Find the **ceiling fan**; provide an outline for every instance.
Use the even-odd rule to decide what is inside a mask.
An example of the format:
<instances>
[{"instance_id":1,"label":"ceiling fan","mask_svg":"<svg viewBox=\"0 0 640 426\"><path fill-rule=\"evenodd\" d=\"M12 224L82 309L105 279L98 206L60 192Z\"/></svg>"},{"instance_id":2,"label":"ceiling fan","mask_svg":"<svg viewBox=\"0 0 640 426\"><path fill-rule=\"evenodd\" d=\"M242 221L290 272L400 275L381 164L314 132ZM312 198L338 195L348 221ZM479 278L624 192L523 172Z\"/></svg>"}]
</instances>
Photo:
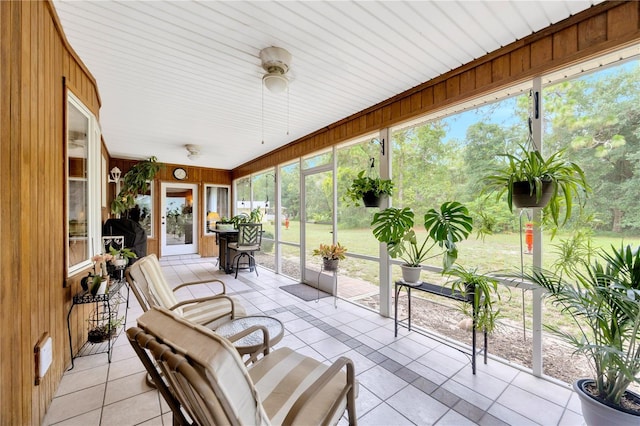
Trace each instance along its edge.
<instances>
[{"instance_id":1,"label":"ceiling fan","mask_svg":"<svg viewBox=\"0 0 640 426\"><path fill-rule=\"evenodd\" d=\"M286 74L289 72L292 56L286 49L272 46L262 49L260 52L260 57L262 64L262 68L267 72L262 76L263 85L270 91L274 93L280 93L288 89L289 80Z\"/></svg>"}]
</instances>

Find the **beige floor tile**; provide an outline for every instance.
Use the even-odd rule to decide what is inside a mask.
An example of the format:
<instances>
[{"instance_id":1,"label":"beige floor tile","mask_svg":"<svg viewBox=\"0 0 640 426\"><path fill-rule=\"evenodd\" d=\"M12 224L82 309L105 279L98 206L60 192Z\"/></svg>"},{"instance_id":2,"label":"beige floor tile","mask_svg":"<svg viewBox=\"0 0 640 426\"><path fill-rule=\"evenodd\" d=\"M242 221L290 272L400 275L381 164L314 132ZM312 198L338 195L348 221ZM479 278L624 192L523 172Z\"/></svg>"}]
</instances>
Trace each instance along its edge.
<instances>
[{"instance_id":1,"label":"beige floor tile","mask_svg":"<svg viewBox=\"0 0 640 426\"><path fill-rule=\"evenodd\" d=\"M107 385L104 404L106 405L144 393L155 389L146 384L146 372L140 372L118 379L109 381Z\"/></svg>"},{"instance_id":2,"label":"beige floor tile","mask_svg":"<svg viewBox=\"0 0 640 426\"><path fill-rule=\"evenodd\" d=\"M120 426L135 425L149 420L155 418L159 418L161 414L159 401L157 397L157 391L150 391L109 405L105 405L103 409L102 421L102 425L116 425Z\"/></svg>"},{"instance_id":3,"label":"beige floor tile","mask_svg":"<svg viewBox=\"0 0 640 426\"><path fill-rule=\"evenodd\" d=\"M105 383L75 392L54 398L47 412L45 420L45 424L49 425L57 423L100 408L103 404L105 389Z\"/></svg>"}]
</instances>

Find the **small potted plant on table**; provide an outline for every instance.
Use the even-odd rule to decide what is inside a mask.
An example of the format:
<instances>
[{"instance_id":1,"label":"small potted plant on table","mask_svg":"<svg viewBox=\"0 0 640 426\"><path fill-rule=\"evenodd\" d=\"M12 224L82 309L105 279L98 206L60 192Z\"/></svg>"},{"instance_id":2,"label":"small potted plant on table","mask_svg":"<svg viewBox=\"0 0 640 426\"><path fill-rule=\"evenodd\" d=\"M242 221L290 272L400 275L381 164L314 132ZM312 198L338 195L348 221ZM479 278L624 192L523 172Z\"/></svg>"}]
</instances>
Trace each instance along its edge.
<instances>
[{"instance_id":1,"label":"small potted plant on table","mask_svg":"<svg viewBox=\"0 0 640 426\"><path fill-rule=\"evenodd\" d=\"M338 242L335 244L328 245L326 244L320 244L319 248L313 250L313 256L321 256L323 260L323 269L326 271L333 271L337 270L338 266L340 260L344 260L346 258L345 254L348 250Z\"/></svg>"}]
</instances>

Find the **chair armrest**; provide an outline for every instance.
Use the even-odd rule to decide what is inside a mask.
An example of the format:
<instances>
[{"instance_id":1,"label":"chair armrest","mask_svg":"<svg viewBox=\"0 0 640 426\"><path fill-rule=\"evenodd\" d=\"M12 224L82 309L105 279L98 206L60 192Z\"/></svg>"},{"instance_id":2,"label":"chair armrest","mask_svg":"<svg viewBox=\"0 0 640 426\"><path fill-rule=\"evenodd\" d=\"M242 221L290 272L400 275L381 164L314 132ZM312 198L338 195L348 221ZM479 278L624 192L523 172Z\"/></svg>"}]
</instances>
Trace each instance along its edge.
<instances>
[{"instance_id":1,"label":"chair armrest","mask_svg":"<svg viewBox=\"0 0 640 426\"><path fill-rule=\"evenodd\" d=\"M345 365L347 367L346 378L346 383L338 397L330 409L326 412L325 420L332 417L338 408L342 399L348 397L351 401L348 400L347 405L355 403L355 397L354 393L355 383L355 374L353 361L346 357L340 357L299 396L292 406L289 412L283 421L283 425L290 425L294 424L297 416L307 403L309 403L315 395L335 377L342 369ZM352 422L351 415L348 421Z\"/></svg>"},{"instance_id":2,"label":"chair armrest","mask_svg":"<svg viewBox=\"0 0 640 426\"><path fill-rule=\"evenodd\" d=\"M222 294L217 294L219 295L215 295L198 298L181 301L169 308L169 310L173 310L181 306L204 302L212 300L221 299L227 299L231 303L232 313L232 318L235 318L235 307L234 300L230 297L226 295Z\"/></svg>"},{"instance_id":3,"label":"chair armrest","mask_svg":"<svg viewBox=\"0 0 640 426\"><path fill-rule=\"evenodd\" d=\"M222 292L218 294L226 294L226 286L224 282L218 279L211 279L209 280L195 281L191 282L183 283L179 285L174 288L173 289L174 292L180 289L188 286L204 284L211 283L217 283L221 284L222 288Z\"/></svg>"},{"instance_id":4,"label":"chair armrest","mask_svg":"<svg viewBox=\"0 0 640 426\"><path fill-rule=\"evenodd\" d=\"M266 355L270 353L269 340L269 334L268 330L265 326L259 325L254 325L240 332L226 338L233 343L234 342L256 331L261 330L263 338L262 343L254 352L248 353L249 357L245 363L247 366L255 362L260 354Z\"/></svg>"}]
</instances>

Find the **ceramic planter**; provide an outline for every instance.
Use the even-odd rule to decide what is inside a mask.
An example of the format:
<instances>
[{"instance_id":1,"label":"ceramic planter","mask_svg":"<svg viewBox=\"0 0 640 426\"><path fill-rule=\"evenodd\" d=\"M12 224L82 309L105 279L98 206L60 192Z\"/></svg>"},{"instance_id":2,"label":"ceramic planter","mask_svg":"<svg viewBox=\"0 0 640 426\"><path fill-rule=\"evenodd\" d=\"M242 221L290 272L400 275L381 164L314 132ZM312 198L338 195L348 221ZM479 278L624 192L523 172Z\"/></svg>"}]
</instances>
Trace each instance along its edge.
<instances>
[{"instance_id":1,"label":"ceramic planter","mask_svg":"<svg viewBox=\"0 0 640 426\"><path fill-rule=\"evenodd\" d=\"M580 399L583 417L588 426L604 425L613 426L617 426L636 425L640 424L640 415L634 414L630 412L623 411L618 407L608 405L596 399L584 390L584 385L595 382L591 379L579 379L573 383L573 387ZM640 396L627 390L626 394L640 404Z\"/></svg>"},{"instance_id":2,"label":"ceramic planter","mask_svg":"<svg viewBox=\"0 0 640 426\"><path fill-rule=\"evenodd\" d=\"M403 280L407 283L418 283L420 280L420 276L422 269L420 266L416 267L405 265L401 265Z\"/></svg>"},{"instance_id":3,"label":"ceramic planter","mask_svg":"<svg viewBox=\"0 0 640 426\"><path fill-rule=\"evenodd\" d=\"M333 259L323 258L323 269L326 271L336 271L338 268L339 263L339 259Z\"/></svg>"}]
</instances>

